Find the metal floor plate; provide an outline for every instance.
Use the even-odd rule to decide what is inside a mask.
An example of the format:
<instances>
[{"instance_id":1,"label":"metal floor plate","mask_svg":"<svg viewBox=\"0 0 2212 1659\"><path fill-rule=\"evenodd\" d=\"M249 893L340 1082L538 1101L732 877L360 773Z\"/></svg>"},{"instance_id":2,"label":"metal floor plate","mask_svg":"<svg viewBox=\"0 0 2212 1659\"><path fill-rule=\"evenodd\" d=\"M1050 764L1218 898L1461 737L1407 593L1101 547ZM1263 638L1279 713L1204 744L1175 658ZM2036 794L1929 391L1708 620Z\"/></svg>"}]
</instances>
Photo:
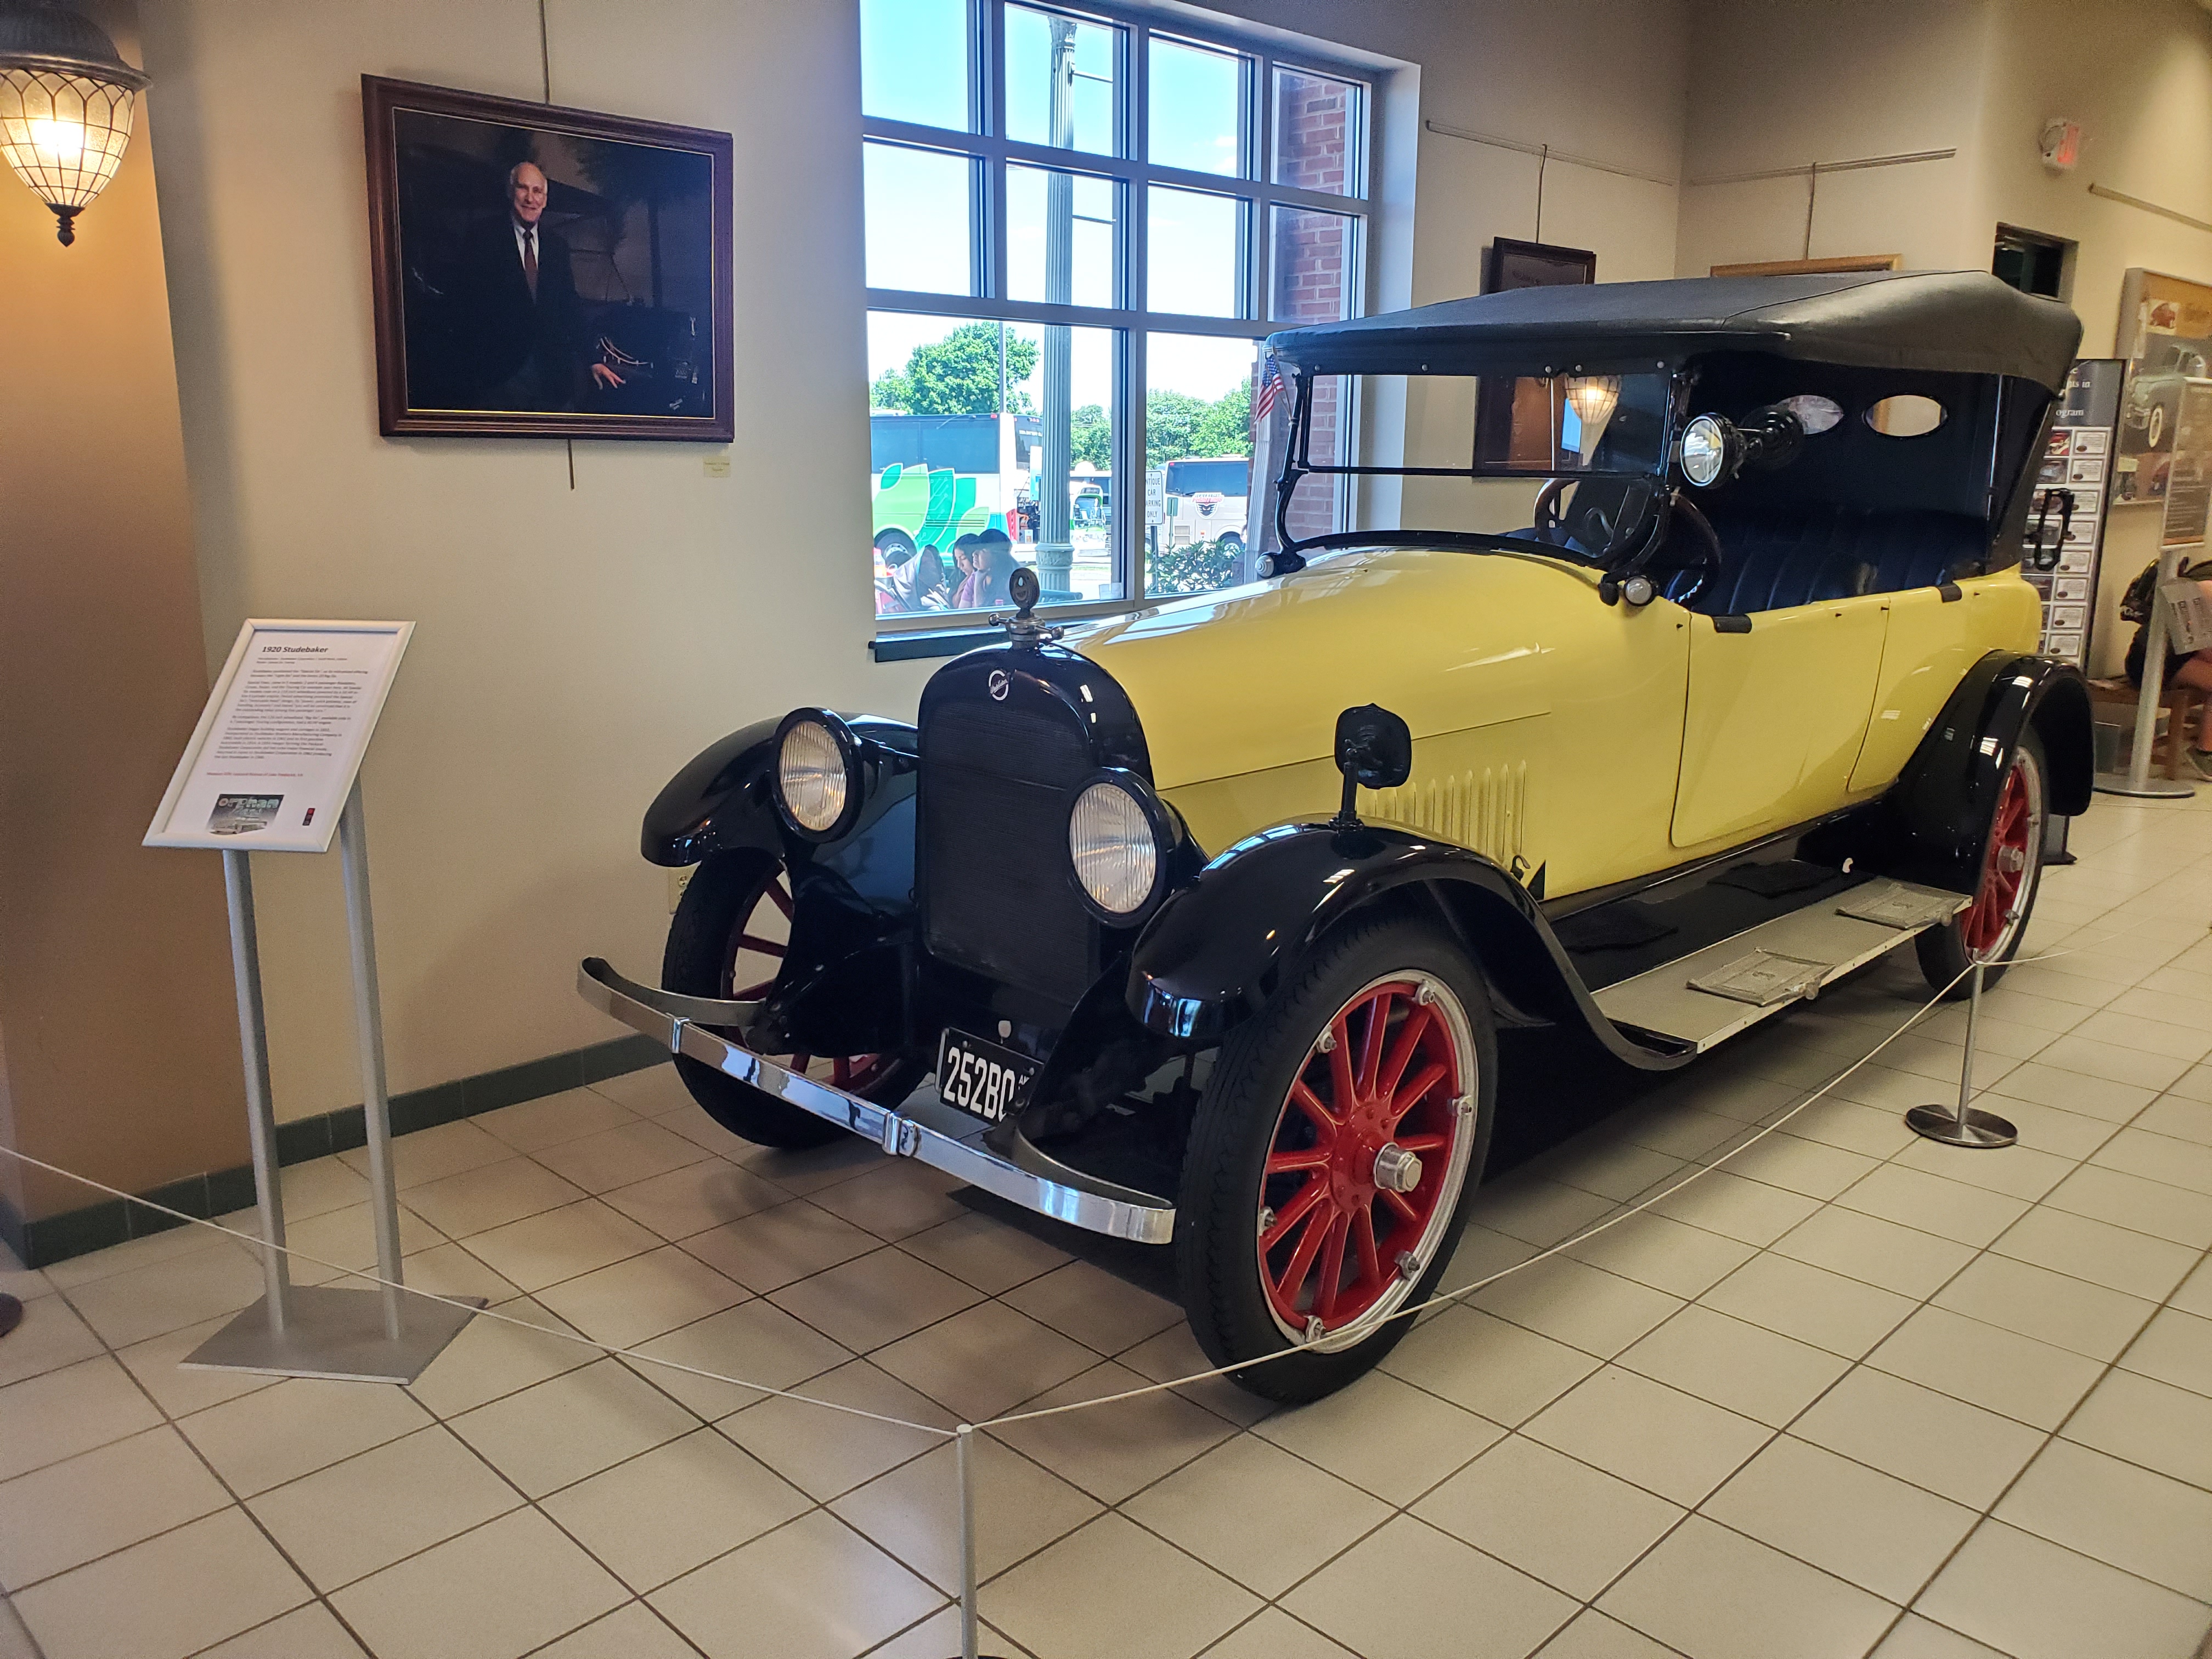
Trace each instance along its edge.
<instances>
[{"instance_id":1,"label":"metal floor plate","mask_svg":"<svg viewBox=\"0 0 2212 1659\"><path fill-rule=\"evenodd\" d=\"M1600 1010L1618 1026L1659 1036L1700 1053L1802 999L1791 997L1761 1006L1692 988L1690 981L1710 976L1755 951L1823 964L1821 972L1804 993L1808 1000L1826 985L1910 939L1925 926L1894 927L1840 915L1834 897L1761 925L1600 991L1594 997ZM1903 882L1890 882L1898 897L1925 901L1929 909L1947 918L1968 904L1966 897ZM1870 883L1839 901L1861 908L1879 889Z\"/></svg>"}]
</instances>

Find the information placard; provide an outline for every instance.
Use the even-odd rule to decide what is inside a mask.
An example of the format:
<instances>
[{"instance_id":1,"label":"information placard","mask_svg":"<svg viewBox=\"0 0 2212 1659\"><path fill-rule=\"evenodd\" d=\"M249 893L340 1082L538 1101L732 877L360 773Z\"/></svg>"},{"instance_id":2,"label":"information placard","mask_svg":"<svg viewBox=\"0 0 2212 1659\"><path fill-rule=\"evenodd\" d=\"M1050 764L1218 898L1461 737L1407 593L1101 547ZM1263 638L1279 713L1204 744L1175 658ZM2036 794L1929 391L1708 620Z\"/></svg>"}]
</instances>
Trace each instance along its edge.
<instances>
[{"instance_id":1,"label":"information placard","mask_svg":"<svg viewBox=\"0 0 2212 1659\"><path fill-rule=\"evenodd\" d=\"M145 846L321 853L327 850L415 624L411 623L253 619L244 624L146 836Z\"/></svg>"}]
</instances>

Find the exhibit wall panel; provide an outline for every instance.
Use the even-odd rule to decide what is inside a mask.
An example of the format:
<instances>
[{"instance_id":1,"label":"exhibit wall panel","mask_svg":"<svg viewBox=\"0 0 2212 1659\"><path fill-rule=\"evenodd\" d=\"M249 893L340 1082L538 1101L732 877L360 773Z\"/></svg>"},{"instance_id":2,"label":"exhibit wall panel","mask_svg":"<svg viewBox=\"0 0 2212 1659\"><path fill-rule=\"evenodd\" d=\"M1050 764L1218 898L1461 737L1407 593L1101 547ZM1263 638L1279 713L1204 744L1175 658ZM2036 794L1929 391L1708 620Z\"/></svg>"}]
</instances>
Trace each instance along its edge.
<instances>
[{"instance_id":1,"label":"exhibit wall panel","mask_svg":"<svg viewBox=\"0 0 2212 1659\"><path fill-rule=\"evenodd\" d=\"M668 918L666 878L636 856L641 812L677 765L726 730L804 702L909 715L933 663L873 664L867 544L857 6L768 0L548 0L543 42L536 0L388 0L337 9L260 0L147 0L153 153L159 162L210 659L248 615L403 617L420 624L364 773L393 1088L406 1091L568 1049L615 1034L572 995L575 962L592 951L649 976ZM555 102L732 132L736 161L737 442L728 447L580 441L563 442L378 437L358 81L363 72L523 98L542 96L549 66ZM1352 11L1319 0L1236 0L1225 14L1421 67L1385 77L1443 118L1674 175L1686 71L1683 0L1595 0L1553 8L1436 1ZM358 1100L337 868L328 860L262 860L264 945L279 1115L297 1118ZM1534 204L1486 193L1527 157L1475 148L1483 184L1464 204L1465 173L1435 172L1422 136L1415 198L1402 189L1416 118L1386 99L1381 167L1399 182L1378 207L1377 307L1476 291L1488 237L1529 234ZM1666 268L1672 215L1650 210L1607 256L1604 276Z\"/></svg>"},{"instance_id":2,"label":"exhibit wall panel","mask_svg":"<svg viewBox=\"0 0 2212 1659\"><path fill-rule=\"evenodd\" d=\"M58 245L53 215L9 174L0 190L0 351L8 386L0 404L0 1143L136 1191L240 1163L246 1147L221 870L215 855L147 850L138 844L208 688L153 163L143 138L131 144L112 183L80 217L74 246ZM88 1190L0 1162L0 1197L18 1219L35 1219L97 1201ZM140 52L132 8L113 3L87 6L133 61Z\"/></svg>"}]
</instances>

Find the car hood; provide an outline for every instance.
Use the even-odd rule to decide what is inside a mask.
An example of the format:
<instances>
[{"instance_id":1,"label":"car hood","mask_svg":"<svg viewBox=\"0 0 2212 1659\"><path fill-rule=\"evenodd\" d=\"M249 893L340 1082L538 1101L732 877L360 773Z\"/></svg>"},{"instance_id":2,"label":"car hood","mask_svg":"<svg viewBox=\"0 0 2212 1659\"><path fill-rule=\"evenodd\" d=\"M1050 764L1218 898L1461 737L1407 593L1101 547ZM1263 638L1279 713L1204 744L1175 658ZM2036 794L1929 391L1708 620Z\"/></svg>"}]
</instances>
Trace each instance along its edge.
<instances>
[{"instance_id":1,"label":"car hood","mask_svg":"<svg viewBox=\"0 0 2212 1659\"><path fill-rule=\"evenodd\" d=\"M1129 696L1141 720L1156 787L1163 789L1330 757L1337 715L1347 707L1376 702L1405 718L1416 738L1540 714L1550 708L1552 656L1598 617L1595 574L1532 555L1398 548L1328 556L1295 574L1158 605L1073 632L1066 644L1108 672Z\"/></svg>"}]
</instances>

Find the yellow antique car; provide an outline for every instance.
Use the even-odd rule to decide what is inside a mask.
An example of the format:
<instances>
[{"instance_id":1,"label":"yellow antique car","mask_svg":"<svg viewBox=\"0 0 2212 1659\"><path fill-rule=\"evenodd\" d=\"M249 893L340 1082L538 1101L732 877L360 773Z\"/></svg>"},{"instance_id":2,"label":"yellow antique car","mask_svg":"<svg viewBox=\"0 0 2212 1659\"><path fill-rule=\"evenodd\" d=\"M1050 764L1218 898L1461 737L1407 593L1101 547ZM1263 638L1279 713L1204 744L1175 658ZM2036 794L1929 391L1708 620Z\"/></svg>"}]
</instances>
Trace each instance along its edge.
<instances>
[{"instance_id":1,"label":"yellow antique car","mask_svg":"<svg viewBox=\"0 0 2212 1659\"><path fill-rule=\"evenodd\" d=\"M1910 939L1934 985L2014 954L2036 890L2047 818L2088 804L2088 698L2075 671L2038 656L2039 601L2016 571L2031 508L2028 480L2080 333L2072 313L1975 273L1693 280L1519 291L1273 337L1293 407L1264 580L1061 631L1034 618L1035 577L1020 571L1006 641L951 660L927 684L915 725L808 708L734 733L684 767L646 816L644 855L697 870L672 924L658 990L587 960L578 981L588 1000L668 1043L700 1104L739 1136L792 1148L851 1133L1073 1225L1173 1248L1188 1319L1207 1354L1262 1395L1304 1400L1342 1386L1386 1353L1446 1267L1492 1130L1500 1026L1563 1025L1638 1068L1673 1068ZM1383 466L1312 458L1313 408L1353 383L1401 386L1437 451ZM1423 528L1296 533L1340 519L1352 488Z\"/></svg>"}]
</instances>

